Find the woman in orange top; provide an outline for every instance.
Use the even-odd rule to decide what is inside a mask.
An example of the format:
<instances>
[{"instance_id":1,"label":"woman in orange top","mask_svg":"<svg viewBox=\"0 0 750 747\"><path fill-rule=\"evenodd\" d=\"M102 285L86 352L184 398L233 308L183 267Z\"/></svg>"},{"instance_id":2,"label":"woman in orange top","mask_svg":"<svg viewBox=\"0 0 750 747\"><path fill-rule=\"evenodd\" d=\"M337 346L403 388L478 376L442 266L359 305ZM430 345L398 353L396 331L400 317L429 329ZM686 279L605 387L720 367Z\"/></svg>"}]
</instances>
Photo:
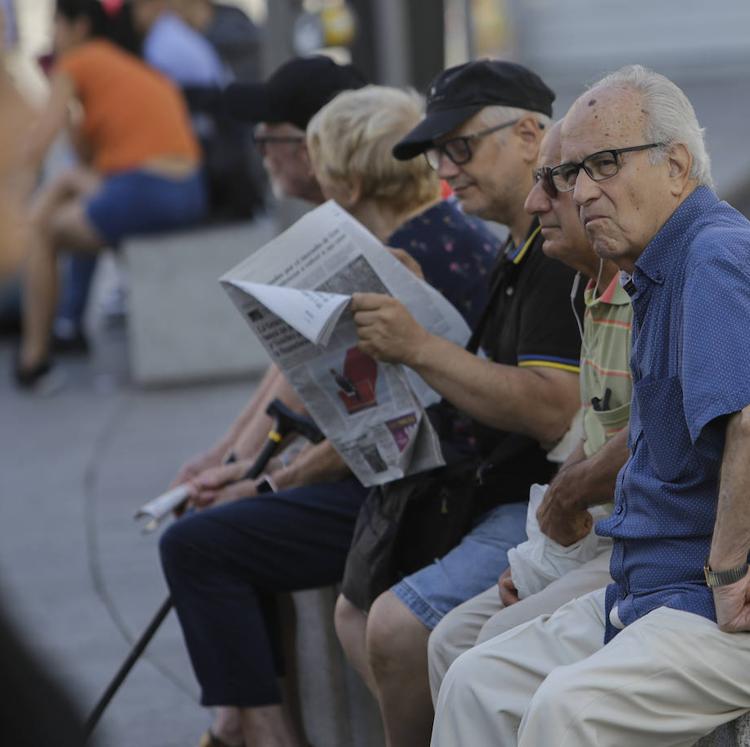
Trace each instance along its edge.
<instances>
[{"instance_id":1,"label":"woman in orange top","mask_svg":"<svg viewBox=\"0 0 750 747\"><path fill-rule=\"evenodd\" d=\"M57 0L54 40L57 63L53 71L49 101L31 136L29 158L37 166L68 120L71 104L77 99L81 106L80 123L72 129L74 144L86 166L64 175L40 193L31 210L32 237L24 275L23 336L16 372L17 383L25 389L42 388L50 378L49 343L58 285L57 253L62 249L92 254L107 246L115 246L126 236L184 226L205 217L206 197L198 144L191 130L188 113L178 89L135 57L109 41L123 19L122 3L98 0Z\"/></svg>"}]
</instances>

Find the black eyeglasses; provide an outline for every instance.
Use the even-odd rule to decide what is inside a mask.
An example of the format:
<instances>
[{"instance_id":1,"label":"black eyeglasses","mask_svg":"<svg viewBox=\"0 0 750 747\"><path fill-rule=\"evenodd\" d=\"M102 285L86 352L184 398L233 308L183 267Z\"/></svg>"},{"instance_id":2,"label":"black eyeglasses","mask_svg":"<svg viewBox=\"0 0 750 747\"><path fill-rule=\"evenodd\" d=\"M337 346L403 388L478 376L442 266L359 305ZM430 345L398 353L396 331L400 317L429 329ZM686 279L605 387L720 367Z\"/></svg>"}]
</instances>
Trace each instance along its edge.
<instances>
[{"instance_id":1,"label":"black eyeglasses","mask_svg":"<svg viewBox=\"0 0 750 747\"><path fill-rule=\"evenodd\" d=\"M442 155L446 156L455 165L463 165L469 162L472 157L471 142L484 136L511 126L520 121L517 119L464 136L456 137L434 145L424 153L428 165L435 171L439 169Z\"/></svg>"},{"instance_id":2,"label":"black eyeglasses","mask_svg":"<svg viewBox=\"0 0 750 747\"><path fill-rule=\"evenodd\" d=\"M550 175L553 184L558 192L568 192L574 189L579 171L583 169L593 181L600 182L615 176L622 168L621 157L622 153L635 152L661 147L665 143L651 143L642 145L599 151L588 156L580 162L567 162L553 168Z\"/></svg>"},{"instance_id":3,"label":"black eyeglasses","mask_svg":"<svg viewBox=\"0 0 750 747\"><path fill-rule=\"evenodd\" d=\"M553 167L541 167L533 170L533 177L535 182L541 182L541 185L544 191L552 200L558 196L558 191L552 179Z\"/></svg>"},{"instance_id":4,"label":"black eyeglasses","mask_svg":"<svg viewBox=\"0 0 750 747\"><path fill-rule=\"evenodd\" d=\"M305 135L293 136L285 136L257 135L253 134L252 139L262 157L265 157L268 146L278 144L299 144L305 141Z\"/></svg>"}]
</instances>

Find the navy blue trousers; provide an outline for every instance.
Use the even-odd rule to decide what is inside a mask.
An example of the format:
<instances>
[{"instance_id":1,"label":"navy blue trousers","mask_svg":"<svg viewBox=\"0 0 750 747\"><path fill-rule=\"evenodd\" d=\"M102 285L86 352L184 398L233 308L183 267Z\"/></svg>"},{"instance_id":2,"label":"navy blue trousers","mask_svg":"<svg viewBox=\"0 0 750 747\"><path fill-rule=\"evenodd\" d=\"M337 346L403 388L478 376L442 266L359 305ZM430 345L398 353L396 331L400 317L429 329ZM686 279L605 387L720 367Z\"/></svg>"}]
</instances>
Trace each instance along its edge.
<instances>
[{"instance_id":1,"label":"navy blue trousers","mask_svg":"<svg viewBox=\"0 0 750 747\"><path fill-rule=\"evenodd\" d=\"M172 524L162 536L160 544L162 564L195 672L202 689L202 705L249 707L281 703L281 695L276 679L282 668L277 626L274 620L275 594L330 585L341 580L356 518L368 490L352 477L338 482L314 485L246 499L189 515Z\"/></svg>"}]
</instances>

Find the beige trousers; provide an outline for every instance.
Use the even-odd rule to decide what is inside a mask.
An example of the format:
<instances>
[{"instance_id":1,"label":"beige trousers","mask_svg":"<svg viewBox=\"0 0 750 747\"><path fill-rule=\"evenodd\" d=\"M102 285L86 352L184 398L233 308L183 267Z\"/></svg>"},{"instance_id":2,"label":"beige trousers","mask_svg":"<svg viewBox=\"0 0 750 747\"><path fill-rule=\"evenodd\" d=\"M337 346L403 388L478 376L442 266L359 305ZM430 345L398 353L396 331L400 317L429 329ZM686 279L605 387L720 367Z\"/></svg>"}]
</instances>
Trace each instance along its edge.
<instances>
[{"instance_id":1,"label":"beige trousers","mask_svg":"<svg viewBox=\"0 0 750 747\"><path fill-rule=\"evenodd\" d=\"M611 549L607 549L584 565L553 582L542 591L526 598L505 609L500 600L497 585L491 588L455 608L443 618L433 631L428 641L428 667L433 703L437 703L438 693L443 679L450 666L459 655L473 647L543 614L550 614L569 601L605 586L611 582L609 571Z\"/></svg>"},{"instance_id":2,"label":"beige trousers","mask_svg":"<svg viewBox=\"0 0 750 747\"><path fill-rule=\"evenodd\" d=\"M448 672L440 689L431 747L515 747L659 747L691 745L703 735L750 710L750 633L723 634L715 623L696 615L660 607L624 629L604 647L604 589L569 602L552 615L544 615L479 645L460 656Z\"/></svg>"}]
</instances>

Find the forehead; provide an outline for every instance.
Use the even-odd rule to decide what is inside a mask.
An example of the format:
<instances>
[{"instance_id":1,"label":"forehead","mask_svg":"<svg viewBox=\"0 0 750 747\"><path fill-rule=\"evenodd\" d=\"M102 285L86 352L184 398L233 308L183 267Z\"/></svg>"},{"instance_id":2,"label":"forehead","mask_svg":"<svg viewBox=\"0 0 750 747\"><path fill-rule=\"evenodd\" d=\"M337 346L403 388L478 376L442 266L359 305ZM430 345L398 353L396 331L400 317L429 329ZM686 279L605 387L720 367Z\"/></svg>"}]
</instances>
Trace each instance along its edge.
<instances>
[{"instance_id":1,"label":"forehead","mask_svg":"<svg viewBox=\"0 0 750 747\"><path fill-rule=\"evenodd\" d=\"M540 167L549 166L555 166L560 163L561 141L561 123L558 122L547 132L542 141L539 153L538 164Z\"/></svg>"},{"instance_id":2,"label":"forehead","mask_svg":"<svg viewBox=\"0 0 750 747\"><path fill-rule=\"evenodd\" d=\"M646 121L646 113L643 107L640 94L633 90L618 88L600 88L589 91L581 96L573 105L565 118L562 128L561 156L564 161L579 160L592 153L600 150L641 144L644 136Z\"/></svg>"}]
</instances>

